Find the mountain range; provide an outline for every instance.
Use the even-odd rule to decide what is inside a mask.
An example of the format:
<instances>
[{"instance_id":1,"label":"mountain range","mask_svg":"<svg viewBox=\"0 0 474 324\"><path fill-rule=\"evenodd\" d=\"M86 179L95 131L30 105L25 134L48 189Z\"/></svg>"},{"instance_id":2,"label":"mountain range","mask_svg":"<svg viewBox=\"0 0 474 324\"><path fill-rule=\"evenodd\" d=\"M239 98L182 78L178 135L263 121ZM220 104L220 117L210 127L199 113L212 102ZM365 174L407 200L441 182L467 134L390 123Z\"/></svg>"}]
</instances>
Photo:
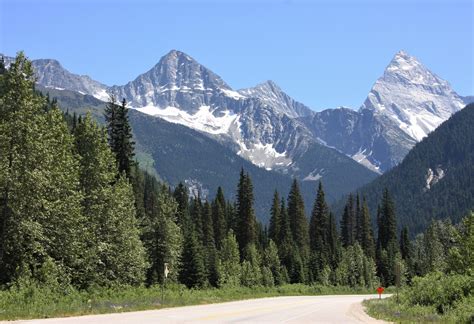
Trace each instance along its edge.
<instances>
[{"instance_id":1,"label":"mountain range","mask_svg":"<svg viewBox=\"0 0 474 324\"><path fill-rule=\"evenodd\" d=\"M176 177L185 175L174 169L175 174L159 169L169 161L177 160L177 156L163 155L163 149L153 144L152 130L142 133L143 123L155 118L166 121L168 127L174 128L176 132L169 132L168 136L180 136L185 128L179 126L190 128L213 145L221 146L238 157L273 175L280 174L288 179L297 178L306 186L314 188L320 179L330 188L329 197L335 199L374 179L377 175L389 170L400 162L412 147L451 115L464 107L471 97L461 97L452 89L448 82L435 75L417 59L402 51L398 52L372 87L365 101L358 110L344 108L328 109L318 112L293 99L272 81L267 81L252 88L237 90L232 89L222 78L183 52L172 50L148 71L122 86L107 86L86 76L76 75L64 69L58 61L50 59L33 60L38 86L60 98L62 108L73 110L86 107L102 107L111 94L125 99L134 116L136 112L142 113L139 118L131 117L135 122L134 129L141 157L146 156L155 170L162 178L175 185ZM180 179L197 185L202 189L212 192L210 175L203 176L195 172ZM202 157L202 151L184 158L192 161ZM207 163L211 171L215 167L211 158ZM308 190L307 199L311 202L310 194L315 190ZM158 127L163 123L151 120ZM12 58L5 57L7 65ZM101 113L96 111L99 120Z\"/></svg>"}]
</instances>

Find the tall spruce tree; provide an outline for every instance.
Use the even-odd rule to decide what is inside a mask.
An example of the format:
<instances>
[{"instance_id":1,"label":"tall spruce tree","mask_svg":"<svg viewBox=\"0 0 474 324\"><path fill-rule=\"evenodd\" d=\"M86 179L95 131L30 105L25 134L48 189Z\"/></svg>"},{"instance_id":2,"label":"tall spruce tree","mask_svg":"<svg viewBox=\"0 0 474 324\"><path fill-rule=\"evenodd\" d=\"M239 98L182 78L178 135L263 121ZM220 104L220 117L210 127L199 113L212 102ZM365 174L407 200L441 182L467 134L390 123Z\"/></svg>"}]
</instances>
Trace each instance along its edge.
<instances>
[{"instance_id":1,"label":"tall spruce tree","mask_svg":"<svg viewBox=\"0 0 474 324\"><path fill-rule=\"evenodd\" d=\"M305 266L307 262L309 257L309 234L308 221L306 217L305 210L304 202L300 191L298 183L296 179L294 179L289 193L288 200L288 214L290 226L291 232L292 230L293 241L298 248L301 259Z\"/></svg>"},{"instance_id":2,"label":"tall spruce tree","mask_svg":"<svg viewBox=\"0 0 474 324\"><path fill-rule=\"evenodd\" d=\"M354 198L351 193L348 198L347 202L345 206L341 222L341 233L342 243L345 248L354 244L356 240L356 211L354 203Z\"/></svg>"},{"instance_id":3,"label":"tall spruce tree","mask_svg":"<svg viewBox=\"0 0 474 324\"><path fill-rule=\"evenodd\" d=\"M329 237L331 230L329 222L329 209L325 200L325 194L322 186L322 182L319 182L317 194L314 205L310 222L310 232L309 230L310 238L311 260L311 279L315 281L320 281L322 272L325 267L329 265L329 253L330 255Z\"/></svg>"},{"instance_id":4,"label":"tall spruce tree","mask_svg":"<svg viewBox=\"0 0 474 324\"><path fill-rule=\"evenodd\" d=\"M204 287L207 283L206 272L203 253L202 252L202 248L197 237L196 233L193 228L193 226L189 226L185 231L185 236L182 255L180 261L181 261L179 275L179 281L184 284L189 288L200 287Z\"/></svg>"},{"instance_id":5,"label":"tall spruce tree","mask_svg":"<svg viewBox=\"0 0 474 324\"><path fill-rule=\"evenodd\" d=\"M369 209L368 208L367 202L364 197L362 207L359 213L360 217L359 233L359 243L367 256L373 259L375 258L375 245L372 228Z\"/></svg>"},{"instance_id":6,"label":"tall spruce tree","mask_svg":"<svg viewBox=\"0 0 474 324\"><path fill-rule=\"evenodd\" d=\"M177 222L180 226L184 226L189 216L189 201L188 190L185 185L184 185L181 181L175 189L173 195L175 199L178 204L177 215Z\"/></svg>"},{"instance_id":7,"label":"tall spruce tree","mask_svg":"<svg viewBox=\"0 0 474 324\"><path fill-rule=\"evenodd\" d=\"M269 233L269 238L275 242L278 242L278 240L280 236L281 214L280 207L280 198L278 192L275 190L274 194L271 208L270 212Z\"/></svg>"},{"instance_id":8,"label":"tall spruce tree","mask_svg":"<svg viewBox=\"0 0 474 324\"><path fill-rule=\"evenodd\" d=\"M249 174L246 174L242 168L240 175L237 194L237 209L236 213L237 221L237 239L239 246L241 257L245 257L245 249L248 244L255 244L257 241L257 228L256 219L253 206L254 200L252 183Z\"/></svg>"},{"instance_id":9,"label":"tall spruce tree","mask_svg":"<svg viewBox=\"0 0 474 324\"><path fill-rule=\"evenodd\" d=\"M222 242L225 237L227 232L226 215L226 203L223 191L221 187L218 187L216 197L212 203L212 217L214 229L214 237L217 250L220 249Z\"/></svg>"},{"instance_id":10,"label":"tall spruce tree","mask_svg":"<svg viewBox=\"0 0 474 324\"><path fill-rule=\"evenodd\" d=\"M109 138L109 143L112 150L115 155L117 161L119 173L125 172L126 176L130 178L133 165L134 165L134 144L132 132L128 117L128 110L125 99L123 99L121 105L118 104L115 97L111 96L105 110L105 117Z\"/></svg>"},{"instance_id":11,"label":"tall spruce tree","mask_svg":"<svg viewBox=\"0 0 474 324\"><path fill-rule=\"evenodd\" d=\"M396 229L397 228L396 221L396 217L394 204L387 189L384 190L381 205L378 211L377 220L378 227L377 248L376 254L377 264L377 270L378 274L381 279L383 284L387 286L395 283L395 266L397 255L399 248Z\"/></svg>"}]
</instances>

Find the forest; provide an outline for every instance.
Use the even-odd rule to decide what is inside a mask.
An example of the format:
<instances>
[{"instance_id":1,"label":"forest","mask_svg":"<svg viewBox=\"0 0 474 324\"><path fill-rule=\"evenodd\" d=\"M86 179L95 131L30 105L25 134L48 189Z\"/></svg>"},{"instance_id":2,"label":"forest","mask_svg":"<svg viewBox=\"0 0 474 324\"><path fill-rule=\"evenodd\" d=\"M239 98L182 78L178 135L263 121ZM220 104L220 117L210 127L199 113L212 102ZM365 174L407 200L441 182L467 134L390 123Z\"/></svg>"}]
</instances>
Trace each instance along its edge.
<instances>
[{"instance_id":1,"label":"forest","mask_svg":"<svg viewBox=\"0 0 474 324\"><path fill-rule=\"evenodd\" d=\"M298 181L294 180L287 198L274 191L269 225L259 223L255 215L253 183L248 173L242 168L233 201L226 200L221 187L213 200L202 199L200 194L189 196L189 190L182 183L172 188L141 169L134 156L134 143L125 102L111 96L105 112L105 127L100 126L89 114L79 116L61 112L56 101L35 90L34 74L30 61L20 52L8 69L0 62L0 290L0 307L7 307L15 300L9 294L33 287L49 289L59 296L76 292L123 287L155 287L164 283L181 285L191 289L225 289L235 287L271 287L296 284L373 289L379 285L409 287L418 284L423 276L435 276L440 273L463 278L462 287L434 310L441 315L472 299L474 259L474 214L470 213L458 225L446 221L433 221L426 231L411 241L407 226L398 232L396 206L388 189L383 190L376 210L369 210L366 198L357 194L348 196L339 224L326 202L323 182L319 183L313 206L305 206ZM165 268L170 271L165 279Z\"/></svg>"}]
</instances>

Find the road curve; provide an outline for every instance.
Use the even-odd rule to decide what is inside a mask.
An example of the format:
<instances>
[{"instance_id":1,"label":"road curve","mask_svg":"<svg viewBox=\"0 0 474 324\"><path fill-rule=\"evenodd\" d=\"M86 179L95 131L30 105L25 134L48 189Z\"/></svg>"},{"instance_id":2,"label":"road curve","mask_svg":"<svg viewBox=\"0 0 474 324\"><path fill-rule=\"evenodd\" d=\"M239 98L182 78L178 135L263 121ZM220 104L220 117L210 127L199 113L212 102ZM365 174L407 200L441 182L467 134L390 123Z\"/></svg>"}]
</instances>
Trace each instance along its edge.
<instances>
[{"instance_id":1,"label":"road curve","mask_svg":"<svg viewBox=\"0 0 474 324\"><path fill-rule=\"evenodd\" d=\"M364 299L376 298L376 295L333 295L331 296L306 296L278 297L255 299L215 304L180 307L157 310L97 315L92 315L76 317L18 321L13 323L44 324L76 324L80 323L101 324L113 324L136 323L144 324L167 323L191 323L195 322L210 323L230 323L234 322L247 323L384 323L368 316L363 310L361 303Z\"/></svg>"}]
</instances>

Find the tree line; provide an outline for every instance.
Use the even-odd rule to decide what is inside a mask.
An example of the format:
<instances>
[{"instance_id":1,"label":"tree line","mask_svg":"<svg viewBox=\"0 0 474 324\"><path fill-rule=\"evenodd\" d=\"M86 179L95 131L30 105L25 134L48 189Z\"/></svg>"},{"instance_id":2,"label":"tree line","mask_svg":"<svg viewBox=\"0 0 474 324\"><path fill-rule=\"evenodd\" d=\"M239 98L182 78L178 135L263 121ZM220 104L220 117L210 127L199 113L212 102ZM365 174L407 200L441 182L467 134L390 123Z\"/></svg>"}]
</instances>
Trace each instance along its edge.
<instances>
[{"instance_id":1,"label":"tree line","mask_svg":"<svg viewBox=\"0 0 474 324\"><path fill-rule=\"evenodd\" d=\"M377 236L372 227L370 212L364 197L349 195L339 226L326 201L323 185L320 181L309 221L297 180L293 181L288 197L274 193L268 227L258 222L255 215L253 185L249 174L242 169L236 191L235 201L226 200L222 188L218 188L215 198L210 200L197 195L189 196L189 190L181 183L173 189L140 169L134 158L134 144L125 101L119 102L112 96L105 112L106 127L101 127L88 115L79 117L61 112L55 102L35 91L35 81L31 62L20 52L8 69L0 63L0 285L5 288L24 282L82 289L120 285L159 284L163 282L165 263L171 271L167 280L182 283L188 287L269 286L293 283L371 287L380 284L387 286L400 281L407 282L415 275L422 275L441 265L440 251L449 251L460 246L445 241L446 231L456 231L452 225L434 223L422 237L410 243L406 227L398 236L394 204L387 189L377 211Z\"/></svg>"}]
</instances>

